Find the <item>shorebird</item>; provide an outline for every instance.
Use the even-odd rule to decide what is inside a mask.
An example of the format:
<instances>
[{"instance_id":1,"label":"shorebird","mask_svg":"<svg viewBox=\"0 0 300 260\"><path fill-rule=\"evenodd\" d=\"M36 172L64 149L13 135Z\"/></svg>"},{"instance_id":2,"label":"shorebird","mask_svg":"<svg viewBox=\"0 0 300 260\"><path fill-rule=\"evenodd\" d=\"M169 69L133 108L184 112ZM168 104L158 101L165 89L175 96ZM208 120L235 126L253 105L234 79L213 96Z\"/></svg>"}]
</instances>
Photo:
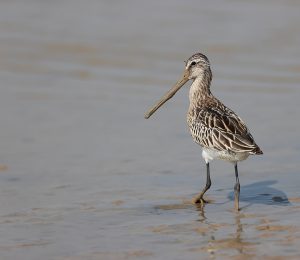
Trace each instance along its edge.
<instances>
[{"instance_id":1,"label":"shorebird","mask_svg":"<svg viewBox=\"0 0 300 260\"><path fill-rule=\"evenodd\" d=\"M258 155L263 153L259 147L255 142L246 125L240 117L233 111L227 107L211 93L210 87L212 79L212 74L209 60L204 54L196 53L189 58L185 63L184 73L174 86L145 114L146 120L160 107L168 100L173 97L178 90L189 80L193 81L190 87L189 94L189 99L190 103L187 115L187 122L194 141L202 147L202 156L206 163L206 184L204 188L193 200L194 203L203 205L208 202L202 197L211 186L210 169L210 162L215 159L221 159L233 163L235 172L235 177L236 181L234 187L235 207L238 211L239 209L240 184L239 180L237 163L248 158L249 155Z\"/></svg>"}]
</instances>

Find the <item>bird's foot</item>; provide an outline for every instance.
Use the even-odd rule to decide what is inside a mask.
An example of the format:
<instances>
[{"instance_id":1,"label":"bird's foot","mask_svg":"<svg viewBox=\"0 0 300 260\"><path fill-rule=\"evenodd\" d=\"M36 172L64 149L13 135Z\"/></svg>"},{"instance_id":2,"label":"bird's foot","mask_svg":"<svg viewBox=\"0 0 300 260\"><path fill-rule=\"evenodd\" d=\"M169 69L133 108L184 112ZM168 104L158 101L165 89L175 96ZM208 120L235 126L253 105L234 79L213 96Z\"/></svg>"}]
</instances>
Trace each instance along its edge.
<instances>
[{"instance_id":1,"label":"bird's foot","mask_svg":"<svg viewBox=\"0 0 300 260\"><path fill-rule=\"evenodd\" d=\"M205 200L204 200L202 196L200 197L201 196L197 196L193 199L192 203L197 205L198 204L204 205L205 204L209 202Z\"/></svg>"}]
</instances>

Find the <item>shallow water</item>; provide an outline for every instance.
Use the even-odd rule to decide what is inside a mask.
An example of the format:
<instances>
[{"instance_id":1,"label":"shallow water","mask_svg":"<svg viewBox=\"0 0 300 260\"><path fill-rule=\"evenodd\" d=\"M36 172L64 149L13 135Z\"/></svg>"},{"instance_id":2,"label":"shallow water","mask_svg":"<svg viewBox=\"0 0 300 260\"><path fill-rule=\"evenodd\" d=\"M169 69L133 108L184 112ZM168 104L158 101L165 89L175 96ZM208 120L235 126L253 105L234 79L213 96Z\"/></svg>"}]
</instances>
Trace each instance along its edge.
<instances>
[{"instance_id":1,"label":"shallow water","mask_svg":"<svg viewBox=\"0 0 300 260\"><path fill-rule=\"evenodd\" d=\"M300 148L299 128L300 36L299 1L248 2L228 1L199 2L195 1L87 1L63 1L13 0L0 3L0 118L1 122L0 177L0 259L54 259L58 260L101 259L300 259L300 231L299 152ZM185 121L185 116L188 105L187 88L183 89L149 120L144 120L143 113L179 78L184 66L183 61L198 50L210 57L214 78L212 91L247 122L256 141L264 152L263 156L252 157L239 165L241 186L241 213L233 211L233 195L234 175L232 165L217 161L211 164L212 186L206 197L212 202L201 209L190 204L191 199L205 184L205 168L200 149L190 138Z\"/></svg>"}]
</instances>

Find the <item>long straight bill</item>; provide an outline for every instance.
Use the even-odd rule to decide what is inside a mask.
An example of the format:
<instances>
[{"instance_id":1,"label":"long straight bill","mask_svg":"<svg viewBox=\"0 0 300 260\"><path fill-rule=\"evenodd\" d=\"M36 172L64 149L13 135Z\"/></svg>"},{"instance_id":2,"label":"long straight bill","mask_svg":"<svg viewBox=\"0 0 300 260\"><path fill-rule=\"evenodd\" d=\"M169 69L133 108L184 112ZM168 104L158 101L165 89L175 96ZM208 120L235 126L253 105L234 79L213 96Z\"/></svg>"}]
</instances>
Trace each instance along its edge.
<instances>
[{"instance_id":1,"label":"long straight bill","mask_svg":"<svg viewBox=\"0 0 300 260\"><path fill-rule=\"evenodd\" d=\"M146 113L144 117L147 119L157 110L167 101L172 98L175 94L189 79L189 74L188 70L185 70L182 76L178 81L163 97L150 109Z\"/></svg>"}]
</instances>

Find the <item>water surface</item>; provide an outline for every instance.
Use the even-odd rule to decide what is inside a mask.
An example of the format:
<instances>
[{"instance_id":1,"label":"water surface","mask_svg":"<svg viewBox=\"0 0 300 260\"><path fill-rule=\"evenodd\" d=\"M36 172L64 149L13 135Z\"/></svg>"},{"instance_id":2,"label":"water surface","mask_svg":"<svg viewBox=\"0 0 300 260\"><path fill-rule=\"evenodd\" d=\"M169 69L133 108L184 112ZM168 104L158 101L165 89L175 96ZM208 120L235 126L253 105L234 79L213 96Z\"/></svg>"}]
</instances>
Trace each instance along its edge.
<instances>
[{"instance_id":1,"label":"water surface","mask_svg":"<svg viewBox=\"0 0 300 260\"><path fill-rule=\"evenodd\" d=\"M299 3L295 1L249 2L219 0L211 2L187 1L69 1L11 0L0 3L0 118L1 122L0 177L0 259L54 259L58 260L101 259L299 259L300 233L299 151L300 147L299 131L300 33ZM210 58L214 76L212 91L247 122L256 141L264 151L264 155L253 157L239 165L241 186L241 213L235 213L233 199L234 174L232 165L217 161L211 164L212 186L206 197L212 202L201 210L190 203L191 198L205 185L205 168L200 149L190 138L185 120L188 103L187 92L189 87L184 88L149 120L144 120L143 114L180 76L187 58L199 50Z\"/></svg>"}]
</instances>

